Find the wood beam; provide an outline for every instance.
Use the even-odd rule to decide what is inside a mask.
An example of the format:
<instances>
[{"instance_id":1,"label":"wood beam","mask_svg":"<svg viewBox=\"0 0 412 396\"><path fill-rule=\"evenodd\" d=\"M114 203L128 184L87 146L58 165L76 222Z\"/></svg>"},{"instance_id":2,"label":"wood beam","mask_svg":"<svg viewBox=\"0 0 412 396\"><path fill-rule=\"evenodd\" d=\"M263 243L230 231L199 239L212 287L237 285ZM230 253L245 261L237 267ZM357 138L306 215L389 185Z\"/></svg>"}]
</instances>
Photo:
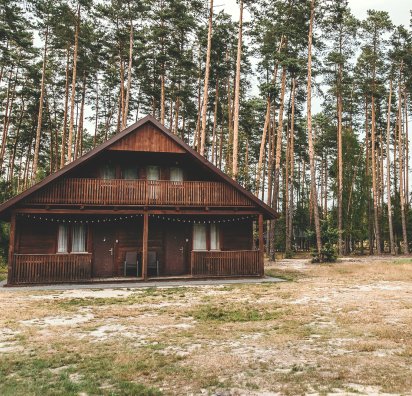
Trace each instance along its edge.
<instances>
[{"instance_id":1,"label":"wood beam","mask_svg":"<svg viewBox=\"0 0 412 396\"><path fill-rule=\"evenodd\" d=\"M8 284L13 283L13 279L12 275L13 271L13 263L15 244L16 222L16 215L14 211L13 210L11 214L10 225L10 233L9 242L8 263L8 278L7 282Z\"/></svg>"},{"instance_id":2,"label":"wood beam","mask_svg":"<svg viewBox=\"0 0 412 396\"><path fill-rule=\"evenodd\" d=\"M259 214L258 220L259 238L259 257L260 271L261 271L260 275L263 276L264 274L264 248L263 229L263 215Z\"/></svg>"},{"instance_id":3,"label":"wood beam","mask_svg":"<svg viewBox=\"0 0 412 396\"><path fill-rule=\"evenodd\" d=\"M255 210L244 210L246 211L222 209L224 210L213 210L205 211L201 209L199 210L186 210L182 209L178 210L174 209L156 210L150 210L146 211L142 209L140 210L126 210L120 209L116 211L115 210L83 209L84 210L76 209L67 209L59 208L46 210L42 208L22 208L20 209L16 209L16 213L29 214L46 214L50 215L57 214L82 214L105 215L134 215L147 213L157 215L169 214L182 215L206 215L210 216L217 215L235 215L239 216L246 215L257 215L260 213Z\"/></svg>"},{"instance_id":4,"label":"wood beam","mask_svg":"<svg viewBox=\"0 0 412 396\"><path fill-rule=\"evenodd\" d=\"M147 281L148 273L147 275L148 263L148 235L149 217L147 212L145 212L143 218L143 233L142 260L142 278Z\"/></svg>"}]
</instances>

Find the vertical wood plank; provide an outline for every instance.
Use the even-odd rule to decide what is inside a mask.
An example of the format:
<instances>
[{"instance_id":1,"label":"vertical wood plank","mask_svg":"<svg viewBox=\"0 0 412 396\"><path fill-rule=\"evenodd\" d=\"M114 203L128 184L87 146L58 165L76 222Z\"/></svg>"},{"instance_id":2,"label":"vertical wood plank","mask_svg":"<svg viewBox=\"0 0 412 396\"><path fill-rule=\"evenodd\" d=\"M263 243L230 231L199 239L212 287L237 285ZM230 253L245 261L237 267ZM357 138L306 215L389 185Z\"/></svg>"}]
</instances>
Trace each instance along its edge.
<instances>
[{"instance_id":1,"label":"vertical wood plank","mask_svg":"<svg viewBox=\"0 0 412 396\"><path fill-rule=\"evenodd\" d=\"M149 217L147 212L145 212L143 218L143 236L142 257L142 276L145 281L147 278L148 255L148 237Z\"/></svg>"},{"instance_id":2,"label":"vertical wood plank","mask_svg":"<svg viewBox=\"0 0 412 396\"><path fill-rule=\"evenodd\" d=\"M10 227L10 235L9 244L8 265L8 279L7 283L10 284L14 282L13 275L13 267L15 242L16 224L16 215L14 211L13 210L11 214Z\"/></svg>"},{"instance_id":3,"label":"vertical wood plank","mask_svg":"<svg viewBox=\"0 0 412 396\"><path fill-rule=\"evenodd\" d=\"M259 272L262 277L264 274L264 249L263 230L263 215L259 214L258 222L259 234L259 264L260 270Z\"/></svg>"}]
</instances>

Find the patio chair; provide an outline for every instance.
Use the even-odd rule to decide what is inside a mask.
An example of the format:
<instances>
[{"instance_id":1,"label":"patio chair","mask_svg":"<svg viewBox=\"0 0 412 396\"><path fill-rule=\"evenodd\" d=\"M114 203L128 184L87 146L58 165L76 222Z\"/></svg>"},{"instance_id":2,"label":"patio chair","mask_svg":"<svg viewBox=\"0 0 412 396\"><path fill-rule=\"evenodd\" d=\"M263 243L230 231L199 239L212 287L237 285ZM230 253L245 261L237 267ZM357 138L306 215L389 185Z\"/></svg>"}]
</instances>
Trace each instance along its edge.
<instances>
[{"instance_id":1,"label":"patio chair","mask_svg":"<svg viewBox=\"0 0 412 396\"><path fill-rule=\"evenodd\" d=\"M155 251L148 251L148 271L153 270L157 271L156 272L156 275L159 276L159 261L157 258L157 252Z\"/></svg>"},{"instance_id":2,"label":"patio chair","mask_svg":"<svg viewBox=\"0 0 412 396\"><path fill-rule=\"evenodd\" d=\"M126 254L124 264L124 276L127 276L127 273L128 269L136 270L136 274L137 278L139 276L138 259L138 253L134 251L135 252L126 252Z\"/></svg>"}]
</instances>

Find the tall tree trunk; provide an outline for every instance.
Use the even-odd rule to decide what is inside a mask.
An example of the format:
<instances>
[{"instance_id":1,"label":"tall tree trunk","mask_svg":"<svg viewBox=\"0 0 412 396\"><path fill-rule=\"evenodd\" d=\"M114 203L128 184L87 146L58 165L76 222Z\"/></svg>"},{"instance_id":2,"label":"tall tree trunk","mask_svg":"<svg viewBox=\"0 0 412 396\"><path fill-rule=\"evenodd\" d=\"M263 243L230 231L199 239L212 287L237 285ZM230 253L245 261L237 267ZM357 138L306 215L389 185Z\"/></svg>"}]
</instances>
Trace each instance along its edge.
<instances>
[{"instance_id":1,"label":"tall tree trunk","mask_svg":"<svg viewBox=\"0 0 412 396\"><path fill-rule=\"evenodd\" d=\"M405 88L404 93L404 109L405 131L405 152L406 156L405 165L405 194L406 200L405 204L407 209L408 209L410 200L409 193L409 137L408 114L408 94Z\"/></svg>"},{"instance_id":2,"label":"tall tree trunk","mask_svg":"<svg viewBox=\"0 0 412 396\"><path fill-rule=\"evenodd\" d=\"M85 71L83 75L81 105L80 109L79 122L76 142L75 149L75 159L76 159L83 154L83 136L84 114L85 101L86 93L86 78Z\"/></svg>"},{"instance_id":3,"label":"tall tree trunk","mask_svg":"<svg viewBox=\"0 0 412 396\"><path fill-rule=\"evenodd\" d=\"M230 85L231 87L230 80L230 76L228 73L227 80L227 98L228 102L227 106L228 120L228 135L226 151L226 173L231 174L232 172L233 167L232 156L231 157L232 151L233 128L233 124L232 101L231 94Z\"/></svg>"},{"instance_id":4,"label":"tall tree trunk","mask_svg":"<svg viewBox=\"0 0 412 396\"><path fill-rule=\"evenodd\" d=\"M369 134L369 118L368 103L368 99L365 95L365 158L366 156L365 164L366 162L365 169L365 176L367 180L367 195L368 203L367 201L368 210L367 208L368 216L368 228L369 248L369 252L371 256L374 251L374 245L373 240L374 242L373 227L374 229L373 223L373 219L371 207L370 184L369 178L370 176L370 165Z\"/></svg>"},{"instance_id":5,"label":"tall tree trunk","mask_svg":"<svg viewBox=\"0 0 412 396\"><path fill-rule=\"evenodd\" d=\"M286 75L287 69L284 65L282 71L281 88L280 105L279 110L277 131L276 150L275 165L274 176L273 202L273 206L276 210L278 200L279 192L279 186L280 166L282 150L283 130L284 104L285 93L286 87Z\"/></svg>"},{"instance_id":6,"label":"tall tree trunk","mask_svg":"<svg viewBox=\"0 0 412 396\"><path fill-rule=\"evenodd\" d=\"M337 146L338 150L338 195L337 199L338 203L338 251L339 255L343 255L344 248L343 243L343 221L342 217L343 207L343 166L342 143L342 114L343 110L341 89L342 87L342 65L340 62L339 66L338 77L338 96L337 98L338 116ZM340 45L340 54L341 50L342 45Z\"/></svg>"},{"instance_id":7,"label":"tall tree trunk","mask_svg":"<svg viewBox=\"0 0 412 396\"><path fill-rule=\"evenodd\" d=\"M213 0L210 0L209 16L208 27L208 34L207 49L205 69L204 87L203 96L202 118L201 135L200 150L200 154L204 156L206 140L206 124L207 120L206 118L207 114L208 98L209 78L210 66L211 48L212 40L212 33L213 11Z\"/></svg>"},{"instance_id":8,"label":"tall tree trunk","mask_svg":"<svg viewBox=\"0 0 412 396\"><path fill-rule=\"evenodd\" d=\"M93 148L96 147L97 141L98 124L99 104L99 87L98 74L96 74L96 92L95 111L95 124L93 142Z\"/></svg>"},{"instance_id":9,"label":"tall tree trunk","mask_svg":"<svg viewBox=\"0 0 412 396\"><path fill-rule=\"evenodd\" d=\"M286 251L291 251L292 249L293 217L293 213L294 209L293 203L294 195L294 190L293 186L294 180L294 129L295 107L296 78L292 78L291 99L291 108L290 135L289 166L289 190L285 193L289 195L287 212L286 215L286 220L288 225L286 235Z\"/></svg>"},{"instance_id":10,"label":"tall tree trunk","mask_svg":"<svg viewBox=\"0 0 412 396\"><path fill-rule=\"evenodd\" d=\"M273 142L272 151L274 148L276 153L275 158L275 166L273 178L273 190L272 194L269 194L269 203L276 211L278 206L279 190L280 166L281 157L282 151L283 129L284 105L284 101L286 85L286 66L283 66L282 72L280 104L279 108L277 132L276 147L275 149L274 130L273 132ZM269 223L269 256L271 260L275 260L275 246L274 242L275 230L275 220L271 220ZM272 183L268 186L272 191Z\"/></svg>"},{"instance_id":11,"label":"tall tree trunk","mask_svg":"<svg viewBox=\"0 0 412 396\"><path fill-rule=\"evenodd\" d=\"M312 86L312 42L315 7L315 0L311 0L311 8L309 29L308 42L308 70L307 93L307 117L308 139L310 167L311 181L311 190L316 236L316 241L318 253L320 256L322 248L321 234L319 214L317 193L316 180L315 166L314 149L312 129L312 114L311 110Z\"/></svg>"},{"instance_id":12,"label":"tall tree trunk","mask_svg":"<svg viewBox=\"0 0 412 396\"><path fill-rule=\"evenodd\" d=\"M219 96L219 90L218 79L216 79L215 94L214 110L213 115L213 119L212 140L212 163L216 165L216 161L217 155L216 151L217 141L216 143L217 137L216 139L217 121L218 104Z\"/></svg>"},{"instance_id":13,"label":"tall tree trunk","mask_svg":"<svg viewBox=\"0 0 412 396\"><path fill-rule=\"evenodd\" d=\"M375 101L374 94L372 94L371 103L371 152L372 182L373 203L374 215L375 235L377 254L381 254L381 250L380 229L378 201L377 180L376 150L376 126L375 105Z\"/></svg>"},{"instance_id":14,"label":"tall tree trunk","mask_svg":"<svg viewBox=\"0 0 412 396\"><path fill-rule=\"evenodd\" d=\"M72 81L71 94L70 117L69 133L68 135L67 160L69 164L72 160L72 154L73 136L75 117L75 108L76 86L77 67L78 49L79 36L80 24L80 4L78 4L75 34L75 38L73 60Z\"/></svg>"},{"instance_id":15,"label":"tall tree trunk","mask_svg":"<svg viewBox=\"0 0 412 396\"><path fill-rule=\"evenodd\" d=\"M35 147L34 154L32 174L34 179L36 178L37 174L38 163L41 137L42 119L44 100L45 82L45 78L47 59L47 49L48 43L49 27L47 23L45 34L45 40L43 54L42 76L41 78L40 95L39 104L38 119L36 133Z\"/></svg>"},{"instance_id":16,"label":"tall tree trunk","mask_svg":"<svg viewBox=\"0 0 412 396\"><path fill-rule=\"evenodd\" d=\"M69 43L67 47L66 66L66 70L65 91L65 95L64 110L63 121L62 136L61 145L61 149L60 168L64 166L65 162L66 144L66 137L67 123L68 109L69 87L69 71L70 53L70 49L71 47Z\"/></svg>"},{"instance_id":17,"label":"tall tree trunk","mask_svg":"<svg viewBox=\"0 0 412 396\"><path fill-rule=\"evenodd\" d=\"M131 17L130 19L130 24L129 47L129 56L127 81L126 96L122 122L122 129L125 129L127 125L127 120L129 112L130 91L131 89L132 66L133 56L133 21ZM130 6L129 8L129 14L130 12Z\"/></svg>"},{"instance_id":18,"label":"tall tree trunk","mask_svg":"<svg viewBox=\"0 0 412 396\"><path fill-rule=\"evenodd\" d=\"M259 156L257 170L255 188L255 196L259 196L261 176L262 176L262 168L265 149L267 132L270 127L271 107L271 100L268 94L267 101L266 112L264 126L260 144Z\"/></svg>"},{"instance_id":19,"label":"tall tree trunk","mask_svg":"<svg viewBox=\"0 0 412 396\"><path fill-rule=\"evenodd\" d=\"M21 126L22 124L23 118L25 111L25 105L23 97L22 100L21 109L19 119L17 126L14 142L11 159L10 159L9 180L13 187L13 185L14 171L17 148L19 140Z\"/></svg>"},{"instance_id":20,"label":"tall tree trunk","mask_svg":"<svg viewBox=\"0 0 412 396\"><path fill-rule=\"evenodd\" d=\"M396 252L394 240L393 229L392 213L391 192L390 161L390 129L391 125L390 121L391 111L392 89L393 89L392 76L390 82L390 87L388 101L387 125L386 138L386 166L387 202L388 218L388 222L390 241L390 253L395 254Z\"/></svg>"},{"instance_id":21,"label":"tall tree trunk","mask_svg":"<svg viewBox=\"0 0 412 396\"><path fill-rule=\"evenodd\" d=\"M16 74L15 76L13 85L12 86L13 68L15 67L12 67L9 73L7 93L6 96L6 103L4 113L3 132L2 136L2 140L0 152L0 173L1 173L3 165L6 152L7 141L8 133L10 122L10 117L12 113L12 110L17 80L18 70L16 70Z\"/></svg>"},{"instance_id":22,"label":"tall tree trunk","mask_svg":"<svg viewBox=\"0 0 412 396\"><path fill-rule=\"evenodd\" d=\"M233 179L236 179L238 174L238 151L239 141L238 143L239 135L239 124L240 90L240 78L241 66L242 44L243 13L243 0L240 0L239 30L238 33L237 60L236 67L235 88L234 111L233 119L234 117L233 138L232 175Z\"/></svg>"},{"instance_id":23,"label":"tall tree trunk","mask_svg":"<svg viewBox=\"0 0 412 396\"><path fill-rule=\"evenodd\" d=\"M401 64L398 92L398 100L399 122L398 141L399 163L399 189L401 212L402 232L403 242L402 246L404 255L409 253L408 245L407 233L406 222L405 205L404 184L404 179L403 175L404 167L404 154L402 132L402 72L403 64Z\"/></svg>"}]
</instances>

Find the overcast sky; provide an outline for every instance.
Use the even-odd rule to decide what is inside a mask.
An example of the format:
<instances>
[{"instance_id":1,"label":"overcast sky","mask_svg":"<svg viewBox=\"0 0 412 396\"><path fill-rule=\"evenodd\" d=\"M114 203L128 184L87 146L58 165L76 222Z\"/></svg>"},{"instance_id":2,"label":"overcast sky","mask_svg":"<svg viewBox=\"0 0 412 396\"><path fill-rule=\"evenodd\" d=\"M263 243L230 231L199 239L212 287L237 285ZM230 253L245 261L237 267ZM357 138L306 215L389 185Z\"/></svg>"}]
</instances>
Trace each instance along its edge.
<instances>
[{"instance_id":1,"label":"overcast sky","mask_svg":"<svg viewBox=\"0 0 412 396\"><path fill-rule=\"evenodd\" d=\"M349 0L349 4L354 15L359 19L365 19L368 9L383 10L389 13L393 23L396 25L400 25L409 26L410 20L410 11L412 8L412 0ZM238 5L235 0L215 0L215 4L216 10L224 9L227 13L232 14L235 20L237 20L239 15Z\"/></svg>"}]
</instances>

